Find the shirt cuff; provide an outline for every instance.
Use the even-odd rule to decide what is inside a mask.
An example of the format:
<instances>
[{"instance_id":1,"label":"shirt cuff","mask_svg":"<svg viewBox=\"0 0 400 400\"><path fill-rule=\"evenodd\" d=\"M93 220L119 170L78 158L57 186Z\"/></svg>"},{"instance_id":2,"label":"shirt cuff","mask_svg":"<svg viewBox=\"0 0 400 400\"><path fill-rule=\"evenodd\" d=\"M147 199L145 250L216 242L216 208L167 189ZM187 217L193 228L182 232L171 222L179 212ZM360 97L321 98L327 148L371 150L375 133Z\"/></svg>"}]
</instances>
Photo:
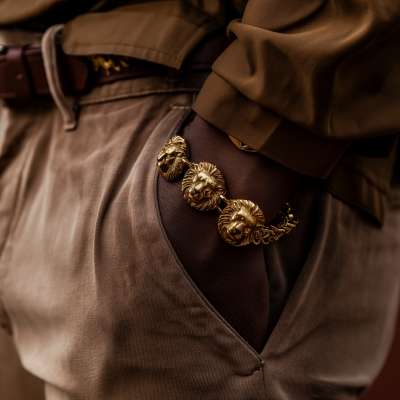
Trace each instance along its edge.
<instances>
[{"instance_id":1,"label":"shirt cuff","mask_svg":"<svg viewBox=\"0 0 400 400\"><path fill-rule=\"evenodd\" d=\"M271 159L299 173L321 179L327 178L343 154L350 145L353 140L332 140L314 134L267 109L247 98L216 73L212 72L207 79L202 88L193 107L194 111L207 121L223 131L241 141Z\"/></svg>"}]
</instances>

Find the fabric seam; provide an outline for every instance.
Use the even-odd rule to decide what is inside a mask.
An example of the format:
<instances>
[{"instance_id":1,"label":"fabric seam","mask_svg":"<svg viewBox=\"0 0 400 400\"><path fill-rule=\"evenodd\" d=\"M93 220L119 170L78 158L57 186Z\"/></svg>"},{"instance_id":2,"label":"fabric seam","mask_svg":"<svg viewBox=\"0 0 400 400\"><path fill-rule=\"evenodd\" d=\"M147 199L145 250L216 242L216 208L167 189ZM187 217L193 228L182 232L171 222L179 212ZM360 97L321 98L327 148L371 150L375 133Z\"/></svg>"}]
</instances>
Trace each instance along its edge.
<instances>
[{"instance_id":1,"label":"fabric seam","mask_svg":"<svg viewBox=\"0 0 400 400\"><path fill-rule=\"evenodd\" d=\"M178 267L188 283L203 304L221 323L227 327L232 334L254 355L255 355L261 363L262 359L258 353L233 329L223 318L204 296L194 283L181 263L170 243L162 224L158 200L158 189L157 185L158 179L158 174L155 168L154 174L153 191L154 201L154 205L157 216L157 219L162 235L170 253L173 257ZM174 129L172 135L179 129L190 113L190 111L184 114Z\"/></svg>"},{"instance_id":2,"label":"fabric seam","mask_svg":"<svg viewBox=\"0 0 400 400\"><path fill-rule=\"evenodd\" d=\"M121 46L128 47L143 49L153 51L157 53L158 53L170 56L174 58L178 61L182 61L184 60L178 58L176 55L172 54L159 50L148 47L141 46L137 45L129 44L123 43L125 44L112 42L105 43L99 42L100 43L88 44L79 44L74 47L76 48L80 48L84 47L84 48L96 46L115 45Z\"/></svg>"},{"instance_id":3,"label":"fabric seam","mask_svg":"<svg viewBox=\"0 0 400 400\"><path fill-rule=\"evenodd\" d=\"M16 214L16 210L18 207L19 200L21 187L22 175L24 169L27 162L27 157L23 157L25 158L16 174L18 177L18 181L16 184L15 197L15 201L13 205L12 209L10 213L9 223L8 227L6 231L6 238L3 246L0 250L0 264L4 264L0 268L0 298L2 294L3 281L8 271L8 263L11 256L12 249L9 249L10 242L12 242L14 235L15 224ZM37 136L37 129L30 137L25 139L21 144L22 147L24 143L34 141ZM24 150L25 156L30 146L26 143ZM43 120L43 114L39 125L40 126Z\"/></svg>"}]
</instances>

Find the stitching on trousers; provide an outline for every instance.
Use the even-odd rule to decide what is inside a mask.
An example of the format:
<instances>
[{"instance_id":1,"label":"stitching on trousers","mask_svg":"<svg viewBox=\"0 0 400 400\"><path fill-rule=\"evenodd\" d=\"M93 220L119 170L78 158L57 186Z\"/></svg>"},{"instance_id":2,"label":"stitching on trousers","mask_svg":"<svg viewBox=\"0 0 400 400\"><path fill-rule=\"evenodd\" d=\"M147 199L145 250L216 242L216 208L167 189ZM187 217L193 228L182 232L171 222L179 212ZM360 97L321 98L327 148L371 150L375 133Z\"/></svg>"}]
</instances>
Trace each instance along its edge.
<instances>
[{"instance_id":1,"label":"stitching on trousers","mask_svg":"<svg viewBox=\"0 0 400 400\"><path fill-rule=\"evenodd\" d=\"M83 106L86 105L97 104L115 100L130 98L134 98L144 96L149 94L162 93L180 93L190 91L194 91L196 92L200 90L200 88L192 87L179 88L169 87L165 89L152 89L150 86L144 90L139 91L135 92L130 91L122 92L116 95L109 95L102 97L98 96L81 101L79 101L79 105Z\"/></svg>"},{"instance_id":2,"label":"stitching on trousers","mask_svg":"<svg viewBox=\"0 0 400 400\"><path fill-rule=\"evenodd\" d=\"M172 105L171 103L170 108L173 109L186 109L186 110L191 108L190 106L186 106Z\"/></svg>"},{"instance_id":3,"label":"stitching on trousers","mask_svg":"<svg viewBox=\"0 0 400 400\"><path fill-rule=\"evenodd\" d=\"M165 52L158 49L137 45L125 43L109 42L103 42L99 43L96 43L96 46L104 46L111 45L116 46L114 45L131 48L136 48L153 51L157 53L164 54L169 56L173 58L177 61L181 61L183 62L184 60L180 58L176 55L171 53ZM92 47L95 45L91 44L79 44L76 49L74 49L77 54L82 48Z\"/></svg>"},{"instance_id":4,"label":"stitching on trousers","mask_svg":"<svg viewBox=\"0 0 400 400\"><path fill-rule=\"evenodd\" d=\"M191 279L172 248L163 226L162 224L158 200L158 189L157 182L158 176L157 169L155 169L154 174L153 192L154 198L154 204L157 214L158 223L161 230L161 232L170 254L174 258L177 265L187 282L206 308L210 311L214 318L218 319L238 340L250 352L260 360L260 355L237 333L224 319L215 309L194 283ZM181 117L180 121L176 124L171 137L178 131L181 125L181 121L186 119L187 113ZM196 97L194 93L193 97L193 101ZM264 364L263 359L260 364Z\"/></svg>"}]
</instances>

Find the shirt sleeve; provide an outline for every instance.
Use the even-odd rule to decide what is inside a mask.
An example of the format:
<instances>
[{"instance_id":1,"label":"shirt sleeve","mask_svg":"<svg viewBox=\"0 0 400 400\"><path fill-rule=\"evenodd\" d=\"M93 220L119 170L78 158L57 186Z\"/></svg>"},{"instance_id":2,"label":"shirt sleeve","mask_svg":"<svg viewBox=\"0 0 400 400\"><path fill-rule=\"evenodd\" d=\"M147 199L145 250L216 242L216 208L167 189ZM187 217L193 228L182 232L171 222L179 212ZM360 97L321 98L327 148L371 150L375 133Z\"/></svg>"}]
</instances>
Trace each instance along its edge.
<instances>
[{"instance_id":1,"label":"shirt sleeve","mask_svg":"<svg viewBox=\"0 0 400 400\"><path fill-rule=\"evenodd\" d=\"M233 42L213 65L213 70L198 96L194 109L202 118L257 150L262 154L298 172L317 178L326 178L354 139L391 135L400 131L400 23L400 0L270 0L249 0L242 19L232 21L228 27L228 34Z\"/></svg>"}]
</instances>

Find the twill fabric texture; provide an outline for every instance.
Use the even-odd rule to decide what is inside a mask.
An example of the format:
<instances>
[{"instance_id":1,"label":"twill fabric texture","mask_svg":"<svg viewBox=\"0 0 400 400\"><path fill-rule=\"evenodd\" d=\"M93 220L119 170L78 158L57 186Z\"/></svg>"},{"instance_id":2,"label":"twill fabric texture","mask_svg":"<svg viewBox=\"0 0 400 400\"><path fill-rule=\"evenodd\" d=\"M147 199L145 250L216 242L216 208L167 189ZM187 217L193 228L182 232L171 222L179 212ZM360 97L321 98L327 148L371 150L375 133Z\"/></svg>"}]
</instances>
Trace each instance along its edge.
<instances>
[{"instance_id":1,"label":"twill fabric texture","mask_svg":"<svg viewBox=\"0 0 400 400\"><path fill-rule=\"evenodd\" d=\"M183 129L202 81L193 77L180 84L166 83L164 77L149 77L130 81L121 81L97 89L78 100L82 105L76 130L65 132L60 111L51 103L21 109L2 107L0 116L1 158L0 194L0 297L2 325L12 336L24 368L45 382L46 399L50 400L103 399L178 400L183 399L277 400L319 398L330 399L354 399L376 376L389 348L398 304L400 207L399 188L392 188L385 224L381 229L364 213L324 192L301 183L288 201L302 217L302 222L291 235L265 248L266 265L291 264L307 248L303 267L274 330L262 351L256 353L216 311L192 281L176 256L162 225L158 207L156 158L160 149L169 138Z\"/></svg>"}]
</instances>

